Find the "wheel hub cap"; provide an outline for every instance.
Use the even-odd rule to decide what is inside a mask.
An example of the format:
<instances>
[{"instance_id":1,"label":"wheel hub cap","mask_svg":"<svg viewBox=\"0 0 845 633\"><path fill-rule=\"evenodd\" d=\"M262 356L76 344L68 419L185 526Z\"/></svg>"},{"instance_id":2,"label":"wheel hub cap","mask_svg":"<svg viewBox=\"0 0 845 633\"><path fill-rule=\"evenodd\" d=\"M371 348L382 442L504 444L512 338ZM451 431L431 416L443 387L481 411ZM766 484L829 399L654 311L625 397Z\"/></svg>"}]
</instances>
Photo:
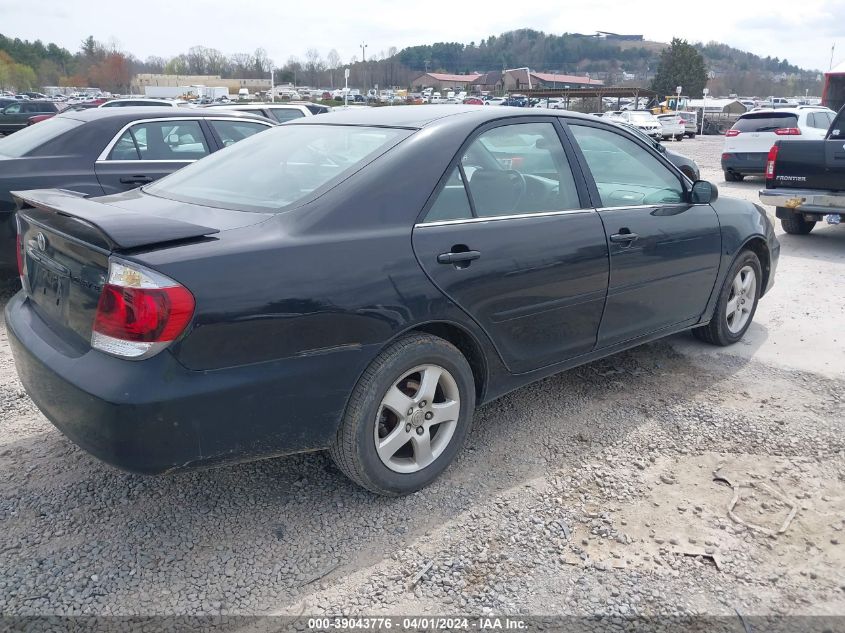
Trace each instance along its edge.
<instances>
[{"instance_id":1,"label":"wheel hub cap","mask_svg":"<svg viewBox=\"0 0 845 633\"><path fill-rule=\"evenodd\" d=\"M728 330L735 335L744 329L750 319L756 296L756 272L749 266L744 266L737 274L732 284L725 312Z\"/></svg>"}]
</instances>

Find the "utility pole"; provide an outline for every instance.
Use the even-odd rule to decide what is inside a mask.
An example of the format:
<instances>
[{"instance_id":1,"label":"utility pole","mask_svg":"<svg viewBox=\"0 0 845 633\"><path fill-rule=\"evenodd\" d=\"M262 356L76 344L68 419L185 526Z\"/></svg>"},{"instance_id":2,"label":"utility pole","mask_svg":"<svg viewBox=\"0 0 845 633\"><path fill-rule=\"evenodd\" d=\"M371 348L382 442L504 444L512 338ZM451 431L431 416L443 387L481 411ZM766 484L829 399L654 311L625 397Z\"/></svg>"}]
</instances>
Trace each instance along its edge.
<instances>
[{"instance_id":1,"label":"utility pole","mask_svg":"<svg viewBox=\"0 0 845 633\"><path fill-rule=\"evenodd\" d=\"M831 55L830 59L829 70L832 70L833 63L835 50L835 42L834 42L831 49Z\"/></svg>"},{"instance_id":2,"label":"utility pole","mask_svg":"<svg viewBox=\"0 0 845 633\"><path fill-rule=\"evenodd\" d=\"M274 71L271 66L270 75L270 86L271 102L273 103L275 102L274 87Z\"/></svg>"},{"instance_id":3,"label":"utility pole","mask_svg":"<svg viewBox=\"0 0 845 633\"><path fill-rule=\"evenodd\" d=\"M362 53L362 64L365 64L366 59L365 54L366 49L368 44L362 42L360 46ZM364 82L363 88L365 89L367 88L366 75L366 65L362 69L362 75Z\"/></svg>"}]
</instances>

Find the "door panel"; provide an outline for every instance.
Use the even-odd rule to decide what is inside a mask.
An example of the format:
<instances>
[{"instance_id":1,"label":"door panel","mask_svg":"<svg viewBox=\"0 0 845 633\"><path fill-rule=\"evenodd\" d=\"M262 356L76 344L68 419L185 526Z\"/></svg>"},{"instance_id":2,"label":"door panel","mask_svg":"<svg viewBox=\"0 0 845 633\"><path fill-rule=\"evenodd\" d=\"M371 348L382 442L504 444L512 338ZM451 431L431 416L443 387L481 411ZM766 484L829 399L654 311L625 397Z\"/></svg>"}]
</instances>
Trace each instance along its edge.
<instances>
[{"instance_id":1,"label":"door panel","mask_svg":"<svg viewBox=\"0 0 845 633\"><path fill-rule=\"evenodd\" d=\"M593 349L604 304L608 275L607 248L600 219L596 211L587 210L553 215L539 215L451 224L418 225L413 232L414 249L423 268L435 284L488 332L510 371L525 372L588 352ZM479 252L479 259L457 264L438 264L438 255L462 249Z\"/></svg>"},{"instance_id":2,"label":"door panel","mask_svg":"<svg viewBox=\"0 0 845 633\"><path fill-rule=\"evenodd\" d=\"M676 207L626 208L602 209L600 213L608 234L611 262L611 272L607 303L599 334L598 348L609 346L700 316L704 311L716 278L720 259L721 235L716 214L710 205L685 205ZM627 233L639 236L631 242L611 241L612 237Z\"/></svg>"},{"instance_id":3,"label":"door panel","mask_svg":"<svg viewBox=\"0 0 845 633\"><path fill-rule=\"evenodd\" d=\"M709 205L689 204L685 181L675 169L632 136L610 128L579 123L568 126L579 147L594 187L593 192L606 233L610 256L610 277L607 301L599 333L597 347L602 348L639 337L702 315L716 279L721 255L721 231L716 211Z\"/></svg>"},{"instance_id":4,"label":"door panel","mask_svg":"<svg viewBox=\"0 0 845 633\"><path fill-rule=\"evenodd\" d=\"M608 251L603 228L597 211L583 208L583 200L555 125L546 118L523 123L499 125L484 130L465 148L428 209L425 221L414 229L413 244L418 260L433 282L487 331L511 372L526 372L591 351L595 345L608 283Z\"/></svg>"}]
</instances>

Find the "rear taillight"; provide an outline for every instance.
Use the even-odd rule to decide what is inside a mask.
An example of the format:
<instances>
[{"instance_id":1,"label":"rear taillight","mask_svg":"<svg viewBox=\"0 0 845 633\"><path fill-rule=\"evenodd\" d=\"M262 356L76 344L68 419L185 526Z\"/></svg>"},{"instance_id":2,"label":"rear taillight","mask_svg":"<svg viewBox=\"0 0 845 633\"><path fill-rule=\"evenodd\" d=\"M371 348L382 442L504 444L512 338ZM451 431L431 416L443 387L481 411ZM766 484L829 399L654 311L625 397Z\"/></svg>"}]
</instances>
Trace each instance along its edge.
<instances>
[{"instance_id":1,"label":"rear taillight","mask_svg":"<svg viewBox=\"0 0 845 633\"><path fill-rule=\"evenodd\" d=\"M801 132L799 128L780 128L775 130L775 134L781 136L786 136L801 135Z\"/></svg>"},{"instance_id":2,"label":"rear taillight","mask_svg":"<svg viewBox=\"0 0 845 633\"><path fill-rule=\"evenodd\" d=\"M123 263L111 260L109 270L109 278L101 293L94 322L91 343L93 348L119 357L138 359L147 358L157 353L182 334L193 316L195 305L194 297L184 286L161 274L133 264Z\"/></svg>"},{"instance_id":3,"label":"rear taillight","mask_svg":"<svg viewBox=\"0 0 845 633\"><path fill-rule=\"evenodd\" d=\"M774 144L769 151L767 158L765 174L766 180L773 180L775 173L775 166L778 153L778 146Z\"/></svg>"},{"instance_id":4,"label":"rear taillight","mask_svg":"<svg viewBox=\"0 0 845 633\"><path fill-rule=\"evenodd\" d=\"M739 135L740 135L740 130L731 129L726 132L726 137L735 137Z\"/></svg>"}]
</instances>

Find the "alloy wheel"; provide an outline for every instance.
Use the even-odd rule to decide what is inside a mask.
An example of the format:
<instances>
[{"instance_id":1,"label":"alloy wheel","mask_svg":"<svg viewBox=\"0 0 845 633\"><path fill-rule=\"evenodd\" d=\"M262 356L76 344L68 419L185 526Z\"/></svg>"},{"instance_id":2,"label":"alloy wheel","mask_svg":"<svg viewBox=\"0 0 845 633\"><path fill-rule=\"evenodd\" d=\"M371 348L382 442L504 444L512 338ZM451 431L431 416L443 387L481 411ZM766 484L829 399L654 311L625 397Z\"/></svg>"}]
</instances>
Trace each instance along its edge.
<instances>
[{"instance_id":1,"label":"alloy wheel","mask_svg":"<svg viewBox=\"0 0 845 633\"><path fill-rule=\"evenodd\" d=\"M426 364L412 368L390 387L382 400L377 413L374 434L375 447L382 463L394 472L409 474L417 472L432 464L445 450L455 432L461 409L459 390L454 378L445 368L432 364Z\"/></svg>"},{"instance_id":2,"label":"alloy wheel","mask_svg":"<svg viewBox=\"0 0 845 633\"><path fill-rule=\"evenodd\" d=\"M728 330L733 334L739 333L747 324L756 301L756 274L752 266L744 266L738 273L733 281L730 294L726 306L726 314Z\"/></svg>"}]
</instances>

